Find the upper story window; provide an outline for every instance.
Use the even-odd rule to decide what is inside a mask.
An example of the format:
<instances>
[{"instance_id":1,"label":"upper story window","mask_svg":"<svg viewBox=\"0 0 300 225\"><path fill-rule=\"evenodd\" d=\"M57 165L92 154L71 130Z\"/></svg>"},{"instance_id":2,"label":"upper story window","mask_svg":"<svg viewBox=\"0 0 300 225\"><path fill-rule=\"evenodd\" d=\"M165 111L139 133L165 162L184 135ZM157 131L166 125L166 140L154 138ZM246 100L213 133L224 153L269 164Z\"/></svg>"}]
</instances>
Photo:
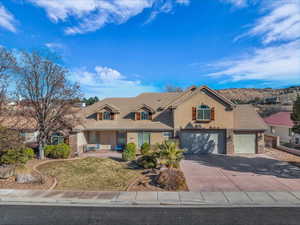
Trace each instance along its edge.
<instances>
[{"instance_id":1,"label":"upper story window","mask_svg":"<svg viewBox=\"0 0 300 225\"><path fill-rule=\"evenodd\" d=\"M149 113L150 112L145 111L141 112L141 120L149 120L150 116L149 117Z\"/></svg>"},{"instance_id":2,"label":"upper story window","mask_svg":"<svg viewBox=\"0 0 300 225\"><path fill-rule=\"evenodd\" d=\"M103 112L103 120L111 120L111 113L107 111Z\"/></svg>"},{"instance_id":3,"label":"upper story window","mask_svg":"<svg viewBox=\"0 0 300 225\"><path fill-rule=\"evenodd\" d=\"M197 120L211 120L211 108L209 106L205 105L202 105L198 107L197 112Z\"/></svg>"}]
</instances>

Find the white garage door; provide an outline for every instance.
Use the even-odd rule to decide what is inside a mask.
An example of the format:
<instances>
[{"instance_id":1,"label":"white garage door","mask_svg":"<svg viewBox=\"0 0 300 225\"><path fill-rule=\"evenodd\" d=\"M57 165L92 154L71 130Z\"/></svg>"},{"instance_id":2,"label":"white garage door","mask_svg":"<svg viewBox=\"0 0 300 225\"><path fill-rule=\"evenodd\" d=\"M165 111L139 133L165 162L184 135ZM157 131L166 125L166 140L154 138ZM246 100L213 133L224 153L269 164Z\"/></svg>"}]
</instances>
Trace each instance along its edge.
<instances>
[{"instance_id":1,"label":"white garage door","mask_svg":"<svg viewBox=\"0 0 300 225\"><path fill-rule=\"evenodd\" d=\"M180 136L181 148L182 148L188 151L185 153L194 154L205 154L209 153L220 154L225 154L226 145L225 142L225 131L221 130L222 131L181 131Z\"/></svg>"},{"instance_id":2,"label":"white garage door","mask_svg":"<svg viewBox=\"0 0 300 225\"><path fill-rule=\"evenodd\" d=\"M234 134L234 147L235 153L253 154L257 153L256 152L256 134Z\"/></svg>"}]
</instances>

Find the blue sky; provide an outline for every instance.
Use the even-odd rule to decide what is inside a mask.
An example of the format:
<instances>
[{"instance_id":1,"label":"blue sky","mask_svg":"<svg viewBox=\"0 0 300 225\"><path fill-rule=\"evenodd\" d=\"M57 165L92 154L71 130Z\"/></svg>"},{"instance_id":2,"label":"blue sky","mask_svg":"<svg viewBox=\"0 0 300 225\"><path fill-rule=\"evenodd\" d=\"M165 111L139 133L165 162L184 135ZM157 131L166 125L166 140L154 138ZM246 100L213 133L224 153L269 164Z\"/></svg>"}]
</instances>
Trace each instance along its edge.
<instances>
[{"instance_id":1,"label":"blue sky","mask_svg":"<svg viewBox=\"0 0 300 225\"><path fill-rule=\"evenodd\" d=\"M70 71L70 80L79 82L85 95L103 97L124 96L133 96L143 92L162 91L167 84L185 87L204 84L216 89L235 87L283 87L300 84L300 0L0 0L0 45L8 48L28 50L46 48L61 55L65 65Z\"/></svg>"}]
</instances>

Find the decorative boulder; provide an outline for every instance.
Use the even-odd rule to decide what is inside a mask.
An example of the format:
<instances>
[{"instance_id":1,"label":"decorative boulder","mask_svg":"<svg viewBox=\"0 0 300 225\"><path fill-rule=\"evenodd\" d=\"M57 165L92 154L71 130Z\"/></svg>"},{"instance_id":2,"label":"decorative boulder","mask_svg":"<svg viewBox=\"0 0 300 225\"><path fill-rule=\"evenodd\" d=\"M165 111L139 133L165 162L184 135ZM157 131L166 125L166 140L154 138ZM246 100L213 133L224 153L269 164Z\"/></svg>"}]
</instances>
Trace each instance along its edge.
<instances>
[{"instance_id":1,"label":"decorative boulder","mask_svg":"<svg viewBox=\"0 0 300 225\"><path fill-rule=\"evenodd\" d=\"M1 166L0 169L0 179L6 179L10 177L14 176L14 166Z\"/></svg>"},{"instance_id":2,"label":"decorative boulder","mask_svg":"<svg viewBox=\"0 0 300 225\"><path fill-rule=\"evenodd\" d=\"M33 183L37 182L37 179L33 176L31 175L33 174L17 174L16 177L16 182L19 183L25 184L28 183Z\"/></svg>"}]
</instances>

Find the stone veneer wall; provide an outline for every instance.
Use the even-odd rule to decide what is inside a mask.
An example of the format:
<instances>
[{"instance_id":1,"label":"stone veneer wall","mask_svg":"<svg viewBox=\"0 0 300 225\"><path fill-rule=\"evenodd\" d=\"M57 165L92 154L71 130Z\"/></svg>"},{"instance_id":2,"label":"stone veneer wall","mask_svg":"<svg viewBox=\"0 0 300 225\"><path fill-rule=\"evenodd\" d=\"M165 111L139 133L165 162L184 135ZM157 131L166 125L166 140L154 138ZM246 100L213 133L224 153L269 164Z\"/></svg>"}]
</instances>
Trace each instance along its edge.
<instances>
[{"instance_id":1,"label":"stone veneer wall","mask_svg":"<svg viewBox=\"0 0 300 225\"><path fill-rule=\"evenodd\" d=\"M265 152L265 148L264 133L262 132L258 132L257 135L257 153L260 154L264 153Z\"/></svg>"}]
</instances>

